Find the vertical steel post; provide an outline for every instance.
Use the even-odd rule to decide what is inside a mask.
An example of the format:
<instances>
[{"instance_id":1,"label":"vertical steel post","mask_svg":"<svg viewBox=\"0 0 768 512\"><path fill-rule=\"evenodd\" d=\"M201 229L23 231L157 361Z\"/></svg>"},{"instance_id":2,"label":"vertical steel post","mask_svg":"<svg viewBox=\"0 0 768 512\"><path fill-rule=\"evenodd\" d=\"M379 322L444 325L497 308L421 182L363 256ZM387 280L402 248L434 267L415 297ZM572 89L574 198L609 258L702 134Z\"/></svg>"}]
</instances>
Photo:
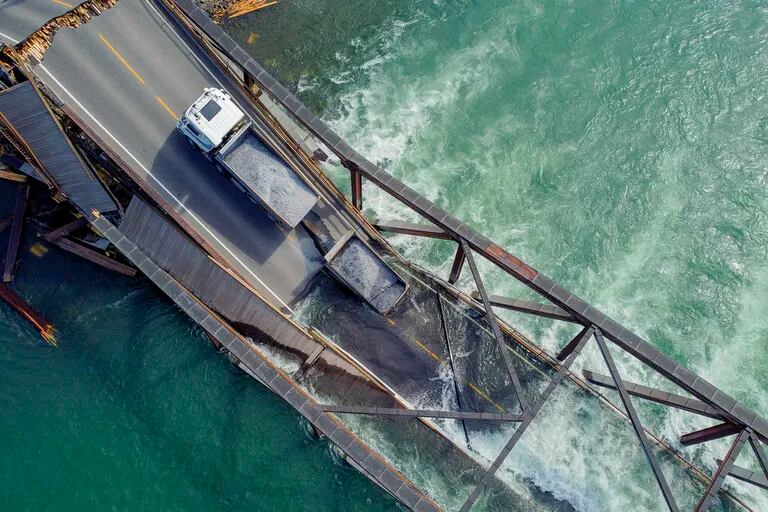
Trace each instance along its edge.
<instances>
[{"instance_id":1,"label":"vertical steel post","mask_svg":"<svg viewBox=\"0 0 768 512\"><path fill-rule=\"evenodd\" d=\"M641 446L659 486L665 501L668 507L671 512L678 512L679 509L673 496L656 457L653 451L644 429L633 405L616 366L612 356L605 342L601 331L595 330L595 339L620 397L633 428L640 442Z\"/></svg>"},{"instance_id":2,"label":"vertical steel post","mask_svg":"<svg viewBox=\"0 0 768 512\"><path fill-rule=\"evenodd\" d=\"M351 170L351 188L352 200L353 206L359 210L362 210L362 176L359 172L355 170Z\"/></svg>"},{"instance_id":3,"label":"vertical steel post","mask_svg":"<svg viewBox=\"0 0 768 512\"><path fill-rule=\"evenodd\" d=\"M765 453L756 434L750 430L749 433L749 442L752 448L762 470L766 478L768 478L768 458Z\"/></svg>"},{"instance_id":4,"label":"vertical steel post","mask_svg":"<svg viewBox=\"0 0 768 512\"><path fill-rule=\"evenodd\" d=\"M458 244L454 259L451 270L449 278L449 283L454 284L457 282L460 276L466 257L464 250L461 244Z\"/></svg>"},{"instance_id":5,"label":"vertical steel post","mask_svg":"<svg viewBox=\"0 0 768 512\"><path fill-rule=\"evenodd\" d=\"M730 472L742 448L748 437L748 432L743 428L729 449L728 453L721 462L712 479L705 493L694 510L694 512L706 512L709 508L720 490L726 478Z\"/></svg>"},{"instance_id":6,"label":"vertical steel post","mask_svg":"<svg viewBox=\"0 0 768 512\"><path fill-rule=\"evenodd\" d=\"M16 263L25 217L25 213L29 195L29 185L23 182L18 189L12 224L6 254L4 269L3 268L2 282L9 282L13 280Z\"/></svg>"}]
</instances>

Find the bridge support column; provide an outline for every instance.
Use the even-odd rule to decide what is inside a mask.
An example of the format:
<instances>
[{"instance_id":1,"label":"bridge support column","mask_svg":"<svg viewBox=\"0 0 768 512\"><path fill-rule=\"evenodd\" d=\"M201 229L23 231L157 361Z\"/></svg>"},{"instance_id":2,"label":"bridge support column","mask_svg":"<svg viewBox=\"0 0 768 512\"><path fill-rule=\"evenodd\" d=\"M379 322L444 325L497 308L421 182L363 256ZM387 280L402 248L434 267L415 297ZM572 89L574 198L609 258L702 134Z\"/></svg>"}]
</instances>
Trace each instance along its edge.
<instances>
[{"instance_id":1,"label":"bridge support column","mask_svg":"<svg viewBox=\"0 0 768 512\"><path fill-rule=\"evenodd\" d=\"M458 245L455 255L450 274L449 279L449 283L454 284L458 281L466 259L466 256L464 251L462 245Z\"/></svg>"},{"instance_id":2,"label":"bridge support column","mask_svg":"<svg viewBox=\"0 0 768 512\"><path fill-rule=\"evenodd\" d=\"M351 173L351 190L352 200L353 206L359 210L362 210L362 175L358 171L352 170Z\"/></svg>"}]
</instances>

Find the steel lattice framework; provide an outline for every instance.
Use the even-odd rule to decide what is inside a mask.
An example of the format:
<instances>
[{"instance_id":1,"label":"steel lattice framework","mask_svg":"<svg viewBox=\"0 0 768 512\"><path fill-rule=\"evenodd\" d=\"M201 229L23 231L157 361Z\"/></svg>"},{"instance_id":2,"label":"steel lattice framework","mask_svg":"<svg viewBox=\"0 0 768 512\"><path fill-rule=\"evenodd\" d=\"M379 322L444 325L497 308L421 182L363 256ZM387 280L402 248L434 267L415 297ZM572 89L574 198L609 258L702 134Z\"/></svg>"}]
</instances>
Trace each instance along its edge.
<instances>
[{"instance_id":1,"label":"steel lattice framework","mask_svg":"<svg viewBox=\"0 0 768 512\"><path fill-rule=\"evenodd\" d=\"M319 412L516 422L516 429L464 502L462 510L469 510L493 480L497 472L563 380L587 344L594 340L610 375L585 372L585 378L594 385L615 389L669 510L678 511L678 506L651 446L651 442L633 404L633 396L719 421L715 426L681 435L681 444L689 445L736 436L694 510L707 511L728 475L768 489L768 461L764 446L768 441L768 421L670 358L633 332L437 206L358 153L242 49L191 0L163 0L165 5L208 50L217 52L237 67L242 76L233 75L249 93L256 86L280 105L305 129L337 156L351 175L351 206L363 226L378 237L380 231L454 241L457 251L446 283L455 285L466 263L469 267L476 289L474 307L485 315L520 409L519 413L485 413L462 411L418 410L319 404ZM583 328L557 354L556 373L532 404L525 399L519 377L512 362L494 307L503 308L535 316L578 324ZM403 204L429 223L380 222L372 227L362 216L364 179ZM623 380L614 360L611 348L625 352L668 381L689 393L691 398ZM489 295L478 267L476 257L483 258L539 296L542 302ZM735 466L736 459L747 443L750 447L762 471L762 475Z\"/></svg>"},{"instance_id":2,"label":"steel lattice framework","mask_svg":"<svg viewBox=\"0 0 768 512\"><path fill-rule=\"evenodd\" d=\"M456 411L389 409L331 405L321 406L325 412L518 422L517 428L465 501L462 510L469 510L491 482L494 476L563 379L587 343L593 338L609 370L609 377L586 371L585 376L593 385L616 389L669 510L680 510L651 448L651 443L633 405L632 396L721 421L718 425L682 435L681 444L689 445L735 435L735 440L723 458L695 510L707 511L728 475L764 488L768 479L768 461L763 446L768 442L768 421L670 358L627 328L620 324L437 206L358 153L242 49L191 0L163 0L172 12L207 46L219 52L240 68L244 87L251 92L254 86L267 93L293 116L295 120L334 153L351 174L351 205L360 212L363 205L363 179L374 185L426 220L429 224L414 224L398 222L379 222L374 226L380 231L402 233L414 236L456 241L457 247L448 282L455 285L465 264L469 266L478 292L474 294L487 319L521 409L521 414L499 414ZM510 357L493 306L542 317L579 324L583 328L556 356L560 363L553 378L533 403L526 403L518 376ZM608 343L634 357L666 380L690 393L692 398L624 381L617 368ZM545 301L541 303L488 295L474 255L482 257L513 278L532 290ZM733 464L745 443L749 444L762 469L762 477Z\"/></svg>"}]
</instances>

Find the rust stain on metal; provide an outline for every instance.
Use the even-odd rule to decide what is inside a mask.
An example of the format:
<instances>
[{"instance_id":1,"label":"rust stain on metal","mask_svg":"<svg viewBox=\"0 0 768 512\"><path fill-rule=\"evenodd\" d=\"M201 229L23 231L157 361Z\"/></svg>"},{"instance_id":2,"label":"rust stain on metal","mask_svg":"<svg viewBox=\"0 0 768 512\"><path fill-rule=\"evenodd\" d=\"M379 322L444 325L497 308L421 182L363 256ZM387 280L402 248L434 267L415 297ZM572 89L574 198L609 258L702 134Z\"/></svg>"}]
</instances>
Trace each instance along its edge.
<instances>
[{"instance_id":1,"label":"rust stain on metal","mask_svg":"<svg viewBox=\"0 0 768 512\"><path fill-rule=\"evenodd\" d=\"M54 335L55 331L52 325L31 308L27 302L3 284L0 283L0 298L7 303L36 328L47 342L52 345L58 346Z\"/></svg>"},{"instance_id":2,"label":"rust stain on metal","mask_svg":"<svg viewBox=\"0 0 768 512\"><path fill-rule=\"evenodd\" d=\"M513 268L520 275L529 280L533 280L538 275L538 271L531 267L521 260L508 252L497 244L490 244L486 250L488 254L503 264Z\"/></svg>"}]
</instances>

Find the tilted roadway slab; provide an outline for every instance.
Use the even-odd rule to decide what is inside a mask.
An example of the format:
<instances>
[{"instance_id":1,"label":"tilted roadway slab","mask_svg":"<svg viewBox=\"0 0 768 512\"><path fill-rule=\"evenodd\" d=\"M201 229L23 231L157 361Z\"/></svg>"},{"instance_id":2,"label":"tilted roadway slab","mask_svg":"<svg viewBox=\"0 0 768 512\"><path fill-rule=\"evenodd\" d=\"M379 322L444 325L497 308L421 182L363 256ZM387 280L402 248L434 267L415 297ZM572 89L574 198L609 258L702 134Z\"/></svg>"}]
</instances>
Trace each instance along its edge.
<instances>
[{"instance_id":1,"label":"tilted roadway slab","mask_svg":"<svg viewBox=\"0 0 768 512\"><path fill-rule=\"evenodd\" d=\"M177 116L200 95L205 87L220 87L227 81L201 52L193 54L194 43L183 38L153 4L144 0L123 0L109 10L76 29L60 29L42 64L33 68L41 80L78 115L127 163L146 185L162 196L184 220L204 237L217 253L272 302L285 308L304 288L321 266L321 258L309 236L301 230L288 233L281 231L261 209L252 203L202 155L191 148L186 140L176 129ZM0 31L8 38L10 24L0 18Z\"/></svg>"},{"instance_id":2,"label":"tilted roadway slab","mask_svg":"<svg viewBox=\"0 0 768 512\"><path fill-rule=\"evenodd\" d=\"M121 0L117 5L76 29L60 29L42 63L34 68L37 76L102 138L133 170L147 187L162 196L189 225L206 239L223 259L273 303L291 304L320 268L321 260L312 240L301 230L285 233L260 209L248 200L201 155L192 149L175 127L178 114L196 99L205 87L222 87L228 81L199 49L147 0ZM343 311L351 329L341 333L352 349L391 385L407 395L418 392L439 395L441 385L436 358L445 359L442 337L438 335L431 343L429 333L440 332L433 324L437 317L421 327L415 320L421 313L409 300L396 325L390 325L383 317L370 324L357 316L358 307ZM0 18L0 33L8 35L9 28Z\"/></svg>"},{"instance_id":3,"label":"tilted roadway slab","mask_svg":"<svg viewBox=\"0 0 768 512\"><path fill-rule=\"evenodd\" d=\"M287 235L259 208L248 200L200 154L192 149L175 127L178 114L195 100L205 87L221 87L229 84L216 66L151 0L121 0L115 6L76 29L63 28L58 31L41 65L34 67L38 77L79 116L144 180L144 186L160 194L190 226L204 237L224 260L274 304L290 306L320 268L321 258L309 236L300 228ZM398 318L398 325L391 325L382 318L361 320L359 307L336 313L355 327L344 333L346 339L366 332L362 340L338 340L349 345L393 386L404 392L419 389L439 392L435 354L442 356L445 350L443 339L422 333L415 342L412 334L419 312L403 312L408 320ZM0 33L8 34L9 26L0 18Z\"/></svg>"},{"instance_id":4,"label":"tilted roadway slab","mask_svg":"<svg viewBox=\"0 0 768 512\"><path fill-rule=\"evenodd\" d=\"M149 0L121 0L116 6L75 29L59 29L42 63L34 68L38 77L103 139L144 181L143 185L161 195L188 224L209 242L220 256L273 304L289 306L321 268L321 258L312 241L302 228L286 234L214 168L213 164L191 148L175 127L178 114L196 99L205 87L222 87L227 81L193 41L188 40ZM359 355L375 366L371 370L382 372L388 383L403 392L417 390L439 395L438 369L434 364L434 353L442 354L444 350L439 336L428 351L422 344L430 342L424 335L418 344L402 331L411 321L391 326L382 318L368 329L354 316L357 308L348 311L345 319L368 332L362 344L353 343ZM0 33L8 35L9 28L0 18ZM389 357L375 357L387 353Z\"/></svg>"},{"instance_id":5,"label":"tilted roadway slab","mask_svg":"<svg viewBox=\"0 0 768 512\"><path fill-rule=\"evenodd\" d=\"M26 37L50 19L63 14L78 4L80 0L0 0L0 33L0 41L11 42L20 40Z\"/></svg>"}]
</instances>

